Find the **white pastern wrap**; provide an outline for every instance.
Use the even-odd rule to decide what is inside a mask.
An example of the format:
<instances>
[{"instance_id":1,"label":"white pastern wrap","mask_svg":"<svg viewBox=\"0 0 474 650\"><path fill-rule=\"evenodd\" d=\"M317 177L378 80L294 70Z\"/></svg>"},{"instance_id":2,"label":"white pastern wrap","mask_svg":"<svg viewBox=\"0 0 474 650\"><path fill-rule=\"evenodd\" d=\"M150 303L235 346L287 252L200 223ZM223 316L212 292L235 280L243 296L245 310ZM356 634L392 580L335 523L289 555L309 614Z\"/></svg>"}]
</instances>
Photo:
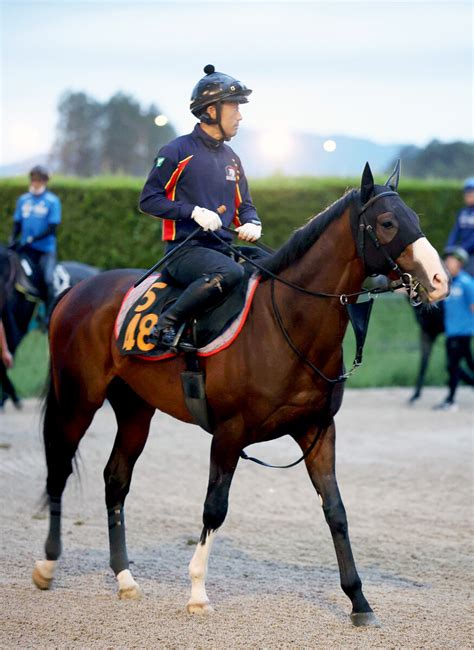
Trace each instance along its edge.
<instances>
[{"instance_id":1,"label":"white pastern wrap","mask_svg":"<svg viewBox=\"0 0 474 650\"><path fill-rule=\"evenodd\" d=\"M204 544L198 543L194 554L189 566L189 574L192 582L191 597L188 605L205 605L209 603L206 592L205 583L210 552L214 538L216 532L210 532L208 535Z\"/></svg>"},{"instance_id":2,"label":"white pastern wrap","mask_svg":"<svg viewBox=\"0 0 474 650\"><path fill-rule=\"evenodd\" d=\"M39 572L45 579L49 580L53 579L57 561L49 560L41 560L36 562L36 567Z\"/></svg>"},{"instance_id":3,"label":"white pastern wrap","mask_svg":"<svg viewBox=\"0 0 474 650\"><path fill-rule=\"evenodd\" d=\"M116 577L118 582L120 592L121 591L125 591L139 587L133 578L132 573L128 570L123 570L119 573L118 573Z\"/></svg>"}]
</instances>

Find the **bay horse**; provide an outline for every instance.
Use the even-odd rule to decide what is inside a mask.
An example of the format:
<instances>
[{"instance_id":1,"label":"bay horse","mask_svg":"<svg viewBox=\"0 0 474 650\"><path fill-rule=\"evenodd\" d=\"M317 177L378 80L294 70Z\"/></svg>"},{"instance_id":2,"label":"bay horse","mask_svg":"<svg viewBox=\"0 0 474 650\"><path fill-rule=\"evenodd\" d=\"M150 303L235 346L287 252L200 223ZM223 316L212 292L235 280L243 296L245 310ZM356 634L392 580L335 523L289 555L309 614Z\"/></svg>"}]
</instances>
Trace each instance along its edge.
<instances>
[{"instance_id":1,"label":"bay horse","mask_svg":"<svg viewBox=\"0 0 474 650\"><path fill-rule=\"evenodd\" d=\"M212 610L205 588L208 559L212 543L227 514L229 489L242 451L248 445L290 434L304 452L311 448L304 461L311 480L319 495L336 551L342 588L352 603L351 619L354 625L377 625L377 620L363 593L349 541L347 520L335 476L335 415L341 404L343 393L342 343L348 322L344 301L354 302L368 273L389 273L395 269L414 275L423 287L424 300L435 301L448 295L448 277L438 255L420 229L418 217L397 195L398 168L384 185L375 185L368 163L364 170L360 191L352 190L296 231L277 252L263 261L266 271L279 279L261 278L245 325L233 344L218 354L205 358L206 392L213 419L209 481L204 505L202 533L189 567L191 594L187 607L188 613L204 613ZM32 580L40 590L50 587L61 551L61 499L77 448L99 406L108 398L117 418L117 436L104 472L105 496L109 525L110 565L117 578L119 598L138 598L141 590L130 572L125 539L124 503L129 490L133 468L146 443L150 422L156 408L184 422L193 422L183 398L179 374L186 368L182 355L155 363L120 355L113 336L114 322L124 295L137 279L138 270L113 270L73 287L58 303L52 315L50 330L51 376L46 400L43 431L47 466L46 488L50 517L44 560L36 562Z\"/></svg>"},{"instance_id":2,"label":"bay horse","mask_svg":"<svg viewBox=\"0 0 474 650\"><path fill-rule=\"evenodd\" d=\"M28 331L31 322L44 295L27 258L25 262L30 274L26 273L22 263L22 255L0 244L0 317L3 321L7 342L10 352L14 355L18 347ZM53 277L54 287L56 298L65 289L76 284L82 280L96 275L100 270L89 265L74 261L64 261L57 264L55 268ZM0 358L0 407L2 407L7 399L11 399L13 403L18 409L22 405L14 385L7 373L6 367Z\"/></svg>"}]
</instances>

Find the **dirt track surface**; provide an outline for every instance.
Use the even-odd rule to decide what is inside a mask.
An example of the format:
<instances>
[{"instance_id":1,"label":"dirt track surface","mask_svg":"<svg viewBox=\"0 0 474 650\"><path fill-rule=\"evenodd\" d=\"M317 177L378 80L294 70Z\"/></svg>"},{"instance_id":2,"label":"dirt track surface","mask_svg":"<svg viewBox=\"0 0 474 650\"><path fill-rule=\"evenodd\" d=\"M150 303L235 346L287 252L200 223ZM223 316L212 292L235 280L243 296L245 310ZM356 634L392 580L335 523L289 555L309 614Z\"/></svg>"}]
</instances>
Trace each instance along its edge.
<instances>
[{"instance_id":1,"label":"dirt track surface","mask_svg":"<svg viewBox=\"0 0 474 650\"><path fill-rule=\"evenodd\" d=\"M428 389L417 407L406 406L408 392L403 389L348 391L337 419L338 479L348 515L353 550L366 595L383 627L354 629L349 622L350 603L340 589L334 548L319 503L303 466L287 470L269 470L241 460L232 486L229 515L217 538L210 560L207 590L215 611L210 617L191 617L184 610L189 594L187 567L200 533L202 506L207 484L209 436L197 428L156 413L148 444L136 467L126 510L130 566L145 595L141 601L119 601L108 561L108 544L102 473L112 446L115 428L111 407L101 409L81 445L81 482L70 478L63 502L63 553L51 592L39 592L30 581L34 560L42 558L47 521L37 508L44 487L45 469L39 430L39 405L31 399L19 414L10 407L0 414L1 522L2 569L0 576L0 648L9 648L417 648L473 648L470 590L473 575L472 538L472 393L461 389L458 413L435 412L430 408L444 397L444 390ZM284 463L296 458L299 450L289 438L249 448L268 461Z\"/></svg>"}]
</instances>

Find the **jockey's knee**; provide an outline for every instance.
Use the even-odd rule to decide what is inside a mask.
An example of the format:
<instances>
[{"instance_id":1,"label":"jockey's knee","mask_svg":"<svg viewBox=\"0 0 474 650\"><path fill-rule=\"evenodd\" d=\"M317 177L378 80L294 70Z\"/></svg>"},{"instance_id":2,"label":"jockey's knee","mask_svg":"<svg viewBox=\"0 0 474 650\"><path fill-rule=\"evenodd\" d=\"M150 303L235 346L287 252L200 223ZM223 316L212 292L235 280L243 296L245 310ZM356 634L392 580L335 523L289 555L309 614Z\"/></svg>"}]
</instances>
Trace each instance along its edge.
<instances>
[{"instance_id":1,"label":"jockey's knee","mask_svg":"<svg viewBox=\"0 0 474 650\"><path fill-rule=\"evenodd\" d=\"M214 286L220 289L222 293L227 293L240 283L243 278L245 272L242 266L236 264L235 267L230 268L218 273L209 274L209 283Z\"/></svg>"}]
</instances>

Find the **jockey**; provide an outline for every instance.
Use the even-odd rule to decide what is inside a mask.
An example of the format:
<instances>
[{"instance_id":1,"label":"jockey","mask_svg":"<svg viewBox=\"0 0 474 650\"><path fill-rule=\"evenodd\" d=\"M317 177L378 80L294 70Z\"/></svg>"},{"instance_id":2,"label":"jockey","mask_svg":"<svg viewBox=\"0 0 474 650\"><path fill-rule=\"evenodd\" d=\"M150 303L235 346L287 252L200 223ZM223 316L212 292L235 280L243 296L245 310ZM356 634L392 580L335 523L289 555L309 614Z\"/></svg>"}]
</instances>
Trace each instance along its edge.
<instances>
[{"instance_id":1,"label":"jockey","mask_svg":"<svg viewBox=\"0 0 474 650\"><path fill-rule=\"evenodd\" d=\"M239 158L226 142L236 135L241 120L240 105L246 103L252 91L235 78L216 71L211 64L204 68L205 75L195 86L191 94L190 110L199 122L190 134L176 138L160 150L140 196L140 211L163 219L163 235L167 254L199 226L203 228L184 246L172 256L166 267L168 273L179 284L187 287L178 300L161 314L159 321L151 336L160 346L169 347L175 341L180 325L191 317L195 317L224 298L242 280L244 269L229 256L228 249L209 233L216 230L222 239L231 241L232 235L220 229L222 225L229 227L233 223L240 239L247 242L254 242L261 237L261 223L251 199L246 178Z\"/></svg>"},{"instance_id":2,"label":"jockey","mask_svg":"<svg viewBox=\"0 0 474 650\"><path fill-rule=\"evenodd\" d=\"M48 315L54 299L53 274L56 263L56 229L61 220L61 203L59 198L46 188L50 177L46 168L38 164L30 170L30 186L28 192L20 196L17 202L13 220L14 220L10 246L20 249L40 271L42 280L44 284L46 309Z\"/></svg>"}]
</instances>

